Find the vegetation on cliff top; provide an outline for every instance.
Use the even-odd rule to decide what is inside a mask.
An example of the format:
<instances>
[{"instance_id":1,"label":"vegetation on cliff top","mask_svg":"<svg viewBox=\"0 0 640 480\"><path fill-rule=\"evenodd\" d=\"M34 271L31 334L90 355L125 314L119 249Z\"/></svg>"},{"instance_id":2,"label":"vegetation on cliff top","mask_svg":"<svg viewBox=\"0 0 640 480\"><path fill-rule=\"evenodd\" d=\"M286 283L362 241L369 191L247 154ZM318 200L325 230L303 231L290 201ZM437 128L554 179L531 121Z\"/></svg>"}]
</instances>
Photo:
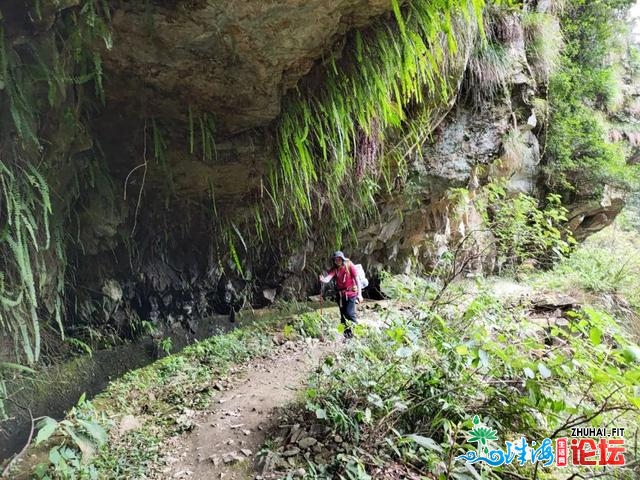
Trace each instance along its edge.
<instances>
[{"instance_id":1,"label":"vegetation on cliff top","mask_svg":"<svg viewBox=\"0 0 640 480\"><path fill-rule=\"evenodd\" d=\"M627 10L634 2L630 0L611 0L599 2L577 0L568 2L561 18L562 33L566 44L561 56L559 70L550 77L548 92L550 114L545 157L547 176L546 189L563 194L565 203L573 203L582 199L600 197L605 183L630 192L638 186L638 168L627 164L629 143L611 141L615 136L611 134L619 127L619 120L628 115L630 96L625 96L625 89L634 89L637 72L637 46L628 44ZM627 137L634 144L633 125L629 125L630 133Z\"/></svg>"}]
</instances>

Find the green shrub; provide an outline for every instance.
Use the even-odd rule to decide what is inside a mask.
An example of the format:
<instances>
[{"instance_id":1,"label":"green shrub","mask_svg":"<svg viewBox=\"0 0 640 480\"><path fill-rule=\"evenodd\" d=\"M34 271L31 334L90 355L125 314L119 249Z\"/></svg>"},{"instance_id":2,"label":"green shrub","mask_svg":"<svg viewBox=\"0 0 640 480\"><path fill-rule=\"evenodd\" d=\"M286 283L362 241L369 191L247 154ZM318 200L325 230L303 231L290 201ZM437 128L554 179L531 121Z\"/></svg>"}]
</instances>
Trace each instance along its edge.
<instances>
[{"instance_id":1,"label":"green shrub","mask_svg":"<svg viewBox=\"0 0 640 480\"><path fill-rule=\"evenodd\" d=\"M497 264L498 270L514 267L528 260L533 260L544 265L549 265L568 253L574 240L562 225L567 219L567 210L561 205L559 196L551 194L547 198L546 205L540 209L536 199L522 193L510 197L504 187L497 183L492 183L487 187L488 197L488 210L484 220L496 241Z\"/></svg>"},{"instance_id":2,"label":"green shrub","mask_svg":"<svg viewBox=\"0 0 640 480\"><path fill-rule=\"evenodd\" d=\"M112 424L105 415L96 411L91 403L85 400L84 394L79 400L77 406L71 409L64 420L57 421L49 417L45 417L37 423L38 433L34 441L35 445L55 439L55 445L49 450L48 463L38 465L35 470L35 478L42 479L51 479L74 480L78 478L91 479L98 479L98 473L95 467L87 463L107 441L107 430Z\"/></svg>"},{"instance_id":3,"label":"green shrub","mask_svg":"<svg viewBox=\"0 0 640 480\"><path fill-rule=\"evenodd\" d=\"M614 420L628 427L626 438L631 439L638 434L640 402L634 388L640 373L638 346L631 343L609 315L591 308L572 313L570 325L565 329L552 326L549 332L530 322L519 308L507 308L490 295L482 294L469 303L465 302L446 320L423 303L416 303L411 314L396 312L387 329L369 332L366 340L326 360L320 372L312 378L307 394L306 407L310 415L330 431L340 434L346 441L340 448L344 455L334 455L325 465L309 460L313 474L307 478L366 478L349 475L355 465L361 465L363 476L382 465L399 465L417 475L442 478L469 478L469 466L455 458L471 449L467 442L476 414L504 440L525 436L529 441L566 436L570 426L602 425ZM492 470L477 464L472 476L493 474L498 478L555 478L553 472L528 466L511 466ZM618 469L619 478L630 478L633 459L639 456L631 440L627 445L629 468Z\"/></svg>"},{"instance_id":4,"label":"green shrub","mask_svg":"<svg viewBox=\"0 0 640 480\"><path fill-rule=\"evenodd\" d=\"M634 2L627 0L609 0L598 2L576 0L568 4L561 18L561 27L567 44L561 59L561 68L549 79L548 94L551 114L549 125L544 160L548 188L562 195L565 202L572 203L576 201L600 197L605 183L631 191L637 187L637 167L627 165L625 145L609 142L609 131L611 127L605 113L617 111L623 103L621 70L623 57L627 50L626 43L627 28L622 21L628 8Z\"/></svg>"},{"instance_id":5,"label":"green shrub","mask_svg":"<svg viewBox=\"0 0 640 480\"><path fill-rule=\"evenodd\" d=\"M303 313L297 316L291 330L297 330L298 333L304 337L313 338L321 338L333 329L334 329L334 322L331 321L327 315L322 315L318 310L313 312Z\"/></svg>"}]
</instances>

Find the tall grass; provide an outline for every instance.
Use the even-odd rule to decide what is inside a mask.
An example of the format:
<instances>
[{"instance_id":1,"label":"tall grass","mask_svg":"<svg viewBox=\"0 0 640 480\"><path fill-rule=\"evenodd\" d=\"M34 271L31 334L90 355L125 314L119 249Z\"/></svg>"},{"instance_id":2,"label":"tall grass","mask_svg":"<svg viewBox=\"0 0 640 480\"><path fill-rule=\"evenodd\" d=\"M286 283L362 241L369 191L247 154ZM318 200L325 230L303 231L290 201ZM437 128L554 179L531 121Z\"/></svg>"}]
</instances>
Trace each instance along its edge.
<instances>
[{"instance_id":1,"label":"tall grass","mask_svg":"<svg viewBox=\"0 0 640 480\"><path fill-rule=\"evenodd\" d=\"M484 104L493 102L500 96L506 97L509 93L507 88L514 73L520 68L517 48L511 46L519 44L523 38L523 31L521 21L517 13L510 8L492 4L487 9L484 19L484 30L486 34L486 38L476 44L469 61L465 74L463 86L465 92L469 96L475 109L479 110L483 108Z\"/></svg>"},{"instance_id":2,"label":"tall grass","mask_svg":"<svg viewBox=\"0 0 640 480\"><path fill-rule=\"evenodd\" d=\"M558 18L550 14L530 12L524 16L523 21L525 29L526 48L527 60L533 71L536 81L542 84L547 84L551 75L558 67L564 42Z\"/></svg>"},{"instance_id":3,"label":"tall grass","mask_svg":"<svg viewBox=\"0 0 640 480\"><path fill-rule=\"evenodd\" d=\"M512 74L512 61L504 46L495 42L487 42L478 45L470 59L465 78L465 89L471 96L472 103L476 109L480 109L487 102L491 103L501 94L506 97L508 93L506 89L510 75Z\"/></svg>"}]
</instances>

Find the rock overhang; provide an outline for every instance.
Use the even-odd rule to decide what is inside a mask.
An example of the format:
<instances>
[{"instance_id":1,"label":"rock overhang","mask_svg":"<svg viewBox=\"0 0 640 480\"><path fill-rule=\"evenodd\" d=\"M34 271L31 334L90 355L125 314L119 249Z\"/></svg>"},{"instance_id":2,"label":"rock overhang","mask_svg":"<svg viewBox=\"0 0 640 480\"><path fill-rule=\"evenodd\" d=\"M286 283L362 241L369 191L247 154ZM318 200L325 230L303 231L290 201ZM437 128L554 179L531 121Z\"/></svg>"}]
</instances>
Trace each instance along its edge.
<instances>
[{"instance_id":1,"label":"rock overhang","mask_svg":"<svg viewBox=\"0 0 640 480\"><path fill-rule=\"evenodd\" d=\"M266 126L280 114L282 97L321 60L340 47L340 42L349 30L367 26L376 18L392 10L392 0L318 0L228 1L209 0L205 1L155 1L146 6L136 2L122 2L114 6L112 13L113 47L105 52L103 60L107 79L107 108L125 109L141 117L156 117L187 123L190 109L210 114L214 120L218 134L227 136L253 128Z\"/></svg>"}]
</instances>

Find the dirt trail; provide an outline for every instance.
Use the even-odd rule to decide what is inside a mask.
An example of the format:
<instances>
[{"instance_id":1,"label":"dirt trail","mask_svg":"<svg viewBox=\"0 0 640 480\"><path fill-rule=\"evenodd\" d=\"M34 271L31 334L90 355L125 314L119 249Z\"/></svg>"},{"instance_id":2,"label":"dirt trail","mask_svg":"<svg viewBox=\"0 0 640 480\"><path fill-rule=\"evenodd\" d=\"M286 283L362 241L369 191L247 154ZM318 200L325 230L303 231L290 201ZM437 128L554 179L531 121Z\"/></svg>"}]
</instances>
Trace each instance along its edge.
<instances>
[{"instance_id":1,"label":"dirt trail","mask_svg":"<svg viewBox=\"0 0 640 480\"><path fill-rule=\"evenodd\" d=\"M324 354L341 347L342 338L332 341L320 342L316 340L287 341L268 357L255 360L246 365L213 401L208 410L198 413L194 420L197 425L192 431L181 436L172 438L165 446L168 454L165 458L169 464L157 478L168 478L202 480L219 479L235 480L254 479L257 474L255 470L256 456L265 441L265 431L275 420L275 410L293 401L304 388L306 378L317 365Z\"/></svg>"},{"instance_id":2,"label":"dirt trail","mask_svg":"<svg viewBox=\"0 0 640 480\"><path fill-rule=\"evenodd\" d=\"M340 334L335 340L321 342L314 339L303 339L296 341L285 341L279 333L281 339L274 338L279 345L269 356L256 359L232 371L229 379L217 385L221 391L215 397L207 410L189 413L191 420L196 426L191 431L170 439L162 446L164 466L149 478L155 480L168 479L211 480L217 479L234 480L251 480L263 478L258 468L258 454L266 439L266 433L279 426L278 410L295 400L305 387L308 376L319 364L325 354L343 349L346 343ZM358 322L372 328L382 328L386 316L382 313L390 308L412 309L390 300L366 302L358 308ZM529 290L511 282L504 282L494 285L494 295L521 298L530 295ZM338 319L337 308L327 308L324 314ZM300 477L305 473L291 472L294 478ZM272 478L267 470L265 478Z\"/></svg>"},{"instance_id":3,"label":"dirt trail","mask_svg":"<svg viewBox=\"0 0 640 480\"><path fill-rule=\"evenodd\" d=\"M340 334L333 340L302 339L297 341L285 341L279 333L274 340L281 345L267 357L258 358L234 370L224 385L220 382L221 392L215 396L207 411L191 412L191 420L196 426L191 431L169 439L163 446L163 458L166 465L150 478L154 480L168 479L211 480L217 479L234 480L249 480L261 478L256 468L258 461L257 455L266 440L266 433L271 426L277 426L277 410L295 400L298 394L304 391L307 378L327 353L343 349L346 342ZM374 328L380 328L382 321L377 310L389 301L371 301L358 307L358 323ZM338 319L338 309L334 307L324 309L324 315Z\"/></svg>"}]
</instances>

